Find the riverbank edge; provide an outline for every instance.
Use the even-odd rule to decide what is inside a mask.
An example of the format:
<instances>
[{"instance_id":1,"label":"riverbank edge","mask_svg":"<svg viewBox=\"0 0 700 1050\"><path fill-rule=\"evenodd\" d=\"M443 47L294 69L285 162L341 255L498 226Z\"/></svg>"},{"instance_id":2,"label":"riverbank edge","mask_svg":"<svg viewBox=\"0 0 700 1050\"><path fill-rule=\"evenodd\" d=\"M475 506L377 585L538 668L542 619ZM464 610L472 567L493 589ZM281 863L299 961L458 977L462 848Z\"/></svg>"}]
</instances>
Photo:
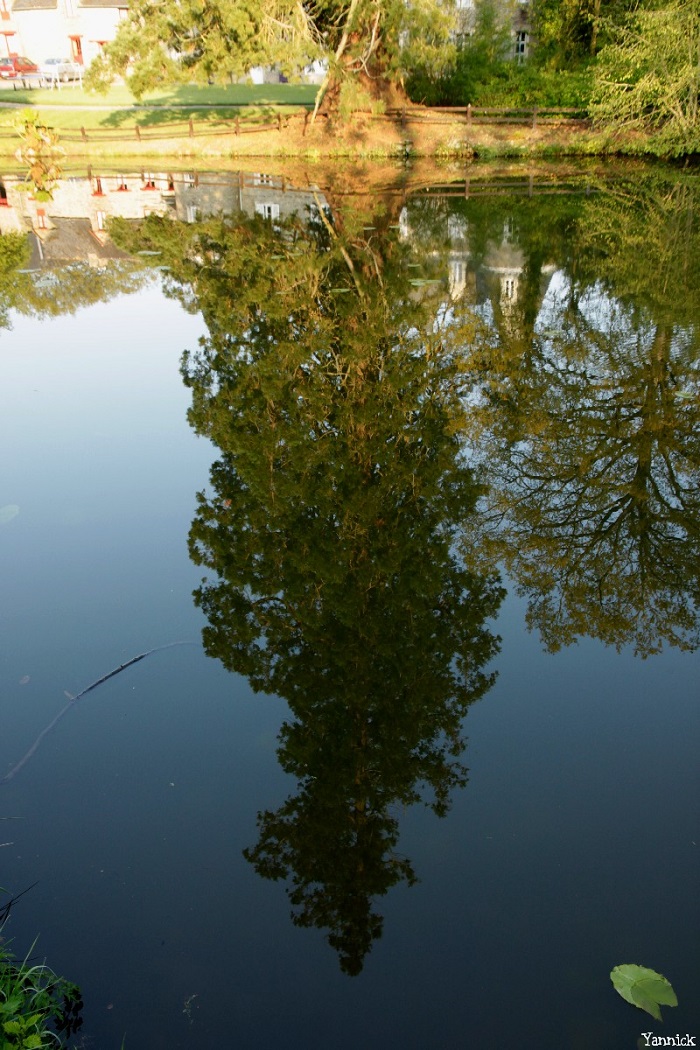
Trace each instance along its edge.
<instances>
[{"instance_id":1,"label":"riverbank edge","mask_svg":"<svg viewBox=\"0 0 700 1050\"><path fill-rule=\"evenodd\" d=\"M622 157L676 161L656 145L653 138L640 133L623 133L597 129L587 121L554 121L532 125L479 124L465 125L464 119L445 120L435 125L409 113L405 120L374 122L368 115L359 114L342 123L325 120L321 126L306 128L303 123L290 120L283 127L249 133L236 131L234 123L224 133L199 135L196 118L192 134L180 137L159 136L156 128L143 129L138 141L130 132L117 140L64 142L67 156L72 162L115 159L154 160L166 157L180 161L248 158L301 159L306 161L351 159L358 160L402 160L428 157L436 160L547 159L574 157ZM44 106L39 115L61 135L60 112ZM15 160L15 139L0 140L0 159ZM74 129L65 129L66 136L75 135Z\"/></svg>"}]
</instances>

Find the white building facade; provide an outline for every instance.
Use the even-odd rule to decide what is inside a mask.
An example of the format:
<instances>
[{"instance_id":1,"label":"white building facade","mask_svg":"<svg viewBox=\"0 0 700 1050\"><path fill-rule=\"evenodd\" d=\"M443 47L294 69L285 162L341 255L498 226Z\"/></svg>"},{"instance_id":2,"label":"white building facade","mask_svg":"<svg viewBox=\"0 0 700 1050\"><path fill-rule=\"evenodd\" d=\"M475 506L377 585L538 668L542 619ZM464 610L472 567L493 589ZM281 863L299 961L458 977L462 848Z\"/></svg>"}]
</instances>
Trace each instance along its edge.
<instances>
[{"instance_id":1,"label":"white building facade","mask_svg":"<svg viewBox=\"0 0 700 1050\"><path fill-rule=\"evenodd\" d=\"M0 0L0 34L5 38L0 43L0 53L23 55L40 64L49 57L66 58L87 67L106 44L114 38L120 20L125 17L128 9L128 0Z\"/></svg>"}]
</instances>

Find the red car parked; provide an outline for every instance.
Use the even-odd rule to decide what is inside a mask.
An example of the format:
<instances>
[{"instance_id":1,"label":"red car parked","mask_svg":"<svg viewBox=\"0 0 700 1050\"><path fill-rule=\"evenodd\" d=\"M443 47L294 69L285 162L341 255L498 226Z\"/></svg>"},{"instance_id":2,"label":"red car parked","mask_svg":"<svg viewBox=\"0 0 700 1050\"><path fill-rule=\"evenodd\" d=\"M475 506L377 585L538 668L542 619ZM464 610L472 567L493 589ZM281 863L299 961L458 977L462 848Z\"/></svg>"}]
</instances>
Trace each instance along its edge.
<instances>
[{"instance_id":1,"label":"red car parked","mask_svg":"<svg viewBox=\"0 0 700 1050\"><path fill-rule=\"evenodd\" d=\"M24 56L13 55L0 58L0 79L10 79L29 74L34 74L39 72L39 66Z\"/></svg>"}]
</instances>

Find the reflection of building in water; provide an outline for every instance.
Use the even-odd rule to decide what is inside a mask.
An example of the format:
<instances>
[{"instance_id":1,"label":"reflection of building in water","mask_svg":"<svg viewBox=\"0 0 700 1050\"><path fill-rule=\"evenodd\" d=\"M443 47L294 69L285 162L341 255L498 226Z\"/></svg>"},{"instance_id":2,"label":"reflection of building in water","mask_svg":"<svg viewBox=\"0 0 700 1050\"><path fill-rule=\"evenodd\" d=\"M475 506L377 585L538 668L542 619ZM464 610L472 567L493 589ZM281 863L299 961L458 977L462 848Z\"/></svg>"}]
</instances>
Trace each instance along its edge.
<instances>
[{"instance_id":1,"label":"reflection of building in water","mask_svg":"<svg viewBox=\"0 0 700 1050\"><path fill-rule=\"evenodd\" d=\"M501 317L506 328L510 329L514 322L521 289L521 278L525 263L524 253L512 241L512 227L507 221L504 225L503 238L500 243L490 242L483 261L479 283L483 285L482 301L488 298L491 302L495 315Z\"/></svg>"},{"instance_id":2,"label":"reflection of building in water","mask_svg":"<svg viewBox=\"0 0 700 1050\"><path fill-rule=\"evenodd\" d=\"M451 212L446 217L446 229L448 245L446 256L447 267L446 278L449 297L452 302L464 301L474 306L490 305L493 316L508 330L518 324L518 311L522 304L524 292L524 277L527 261L523 250L516 241L515 225L511 218L504 219L500 239L490 238L479 259L474 258L470 242L469 221L463 213ZM400 237L410 243L418 240L411 226L409 209L403 208L399 220ZM545 295L555 268L553 264L544 264L539 269L539 307ZM431 258L438 259L441 252L431 252Z\"/></svg>"},{"instance_id":3,"label":"reflection of building in water","mask_svg":"<svg viewBox=\"0 0 700 1050\"><path fill-rule=\"evenodd\" d=\"M39 202L26 190L23 178L12 174L0 178L0 233L27 231L35 235L39 262L50 255L49 242L62 243L62 260L121 257L109 240L107 225L111 216L139 220L150 214L169 215L183 222L193 222L211 215L257 214L273 221L297 214L306 221L316 211L317 203L326 206L325 198L314 188L301 189L293 186L285 178L258 173L171 173L142 171L137 173L91 174L87 177L68 177L60 180L50 201ZM69 245L78 253L70 256Z\"/></svg>"},{"instance_id":4,"label":"reflection of building in water","mask_svg":"<svg viewBox=\"0 0 700 1050\"><path fill-rule=\"evenodd\" d=\"M53 191L53 200L39 201L27 189L23 178L16 176L4 176L0 181L5 193L6 204L0 208L0 232L27 230L37 232L44 238L64 220L81 220L90 231L96 244L105 245L108 239L106 228L108 218L115 215L137 219L153 212L163 213L168 209L161 192L148 184L146 175L142 173L138 175L126 176L122 174L61 179Z\"/></svg>"},{"instance_id":5,"label":"reflection of building in water","mask_svg":"<svg viewBox=\"0 0 700 1050\"><path fill-rule=\"evenodd\" d=\"M216 174L199 175L188 173L178 176L174 183L173 206L178 219L189 222L208 215L244 213L250 216L258 215L271 220L284 219L296 214L305 220L315 211L317 198L326 203L314 187L302 189L295 187L285 177L263 173L238 173L214 175Z\"/></svg>"},{"instance_id":6,"label":"reflection of building in water","mask_svg":"<svg viewBox=\"0 0 700 1050\"><path fill-rule=\"evenodd\" d=\"M521 330L524 318L523 313L526 308L526 301L529 295L529 307L533 311L532 322L539 311L556 268L554 264L540 264L538 273L526 273L527 261L523 250L514 243L512 225L508 222L504 223L503 238L500 243L489 242L477 280L479 302L490 301L494 316L506 334L515 335Z\"/></svg>"},{"instance_id":7,"label":"reflection of building in water","mask_svg":"<svg viewBox=\"0 0 700 1050\"><path fill-rule=\"evenodd\" d=\"M449 240L448 267L448 286L450 299L455 302L459 300L475 301L475 275L469 266L468 231L468 224L465 216L452 212L447 219L447 231Z\"/></svg>"},{"instance_id":8,"label":"reflection of building in water","mask_svg":"<svg viewBox=\"0 0 700 1050\"><path fill-rule=\"evenodd\" d=\"M76 261L87 262L91 267L102 268L114 260L127 258L127 254L119 249L107 238L103 243L95 237L89 220L77 218L53 218L50 227L34 230L31 235L32 252L29 265L30 269L57 268Z\"/></svg>"}]
</instances>

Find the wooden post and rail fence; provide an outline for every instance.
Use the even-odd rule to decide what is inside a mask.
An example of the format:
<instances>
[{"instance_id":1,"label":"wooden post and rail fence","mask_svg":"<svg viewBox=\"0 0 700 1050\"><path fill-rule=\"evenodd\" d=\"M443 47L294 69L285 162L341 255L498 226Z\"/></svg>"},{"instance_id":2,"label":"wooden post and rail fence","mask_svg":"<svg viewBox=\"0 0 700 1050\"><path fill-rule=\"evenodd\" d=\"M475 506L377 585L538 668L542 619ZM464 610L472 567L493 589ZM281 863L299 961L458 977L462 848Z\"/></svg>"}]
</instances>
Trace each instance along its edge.
<instances>
[{"instance_id":1,"label":"wooden post and rail fence","mask_svg":"<svg viewBox=\"0 0 700 1050\"><path fill-rule=\"evenodd\" d=\"M61 142L142 142L158 139L190 138L250 134L275 130L279 133L297 124L306 135L310 121L310 110L286 114L279 110L262 121L258 118L249 120L239 114L231 118L216 117L198 122L190 115L187 120L159 124L143 122L130 127L92 128L81 127L60 132ZM377 114L363 113L357 115L363 120L391 122L406 130L412 125L462 125L467 131L478 125L515 125L533 128L546 125L586 126L589 122L585 110L568 107L483 107L469 105L456 107L432 107L406 106ZM16 131L9 127L0 129L0 140L16 136ZM151 121L156 111L152 110L146 115ZM202 116L208 116L208 109L202 108Z\"/></svg>"}]
</instances>

